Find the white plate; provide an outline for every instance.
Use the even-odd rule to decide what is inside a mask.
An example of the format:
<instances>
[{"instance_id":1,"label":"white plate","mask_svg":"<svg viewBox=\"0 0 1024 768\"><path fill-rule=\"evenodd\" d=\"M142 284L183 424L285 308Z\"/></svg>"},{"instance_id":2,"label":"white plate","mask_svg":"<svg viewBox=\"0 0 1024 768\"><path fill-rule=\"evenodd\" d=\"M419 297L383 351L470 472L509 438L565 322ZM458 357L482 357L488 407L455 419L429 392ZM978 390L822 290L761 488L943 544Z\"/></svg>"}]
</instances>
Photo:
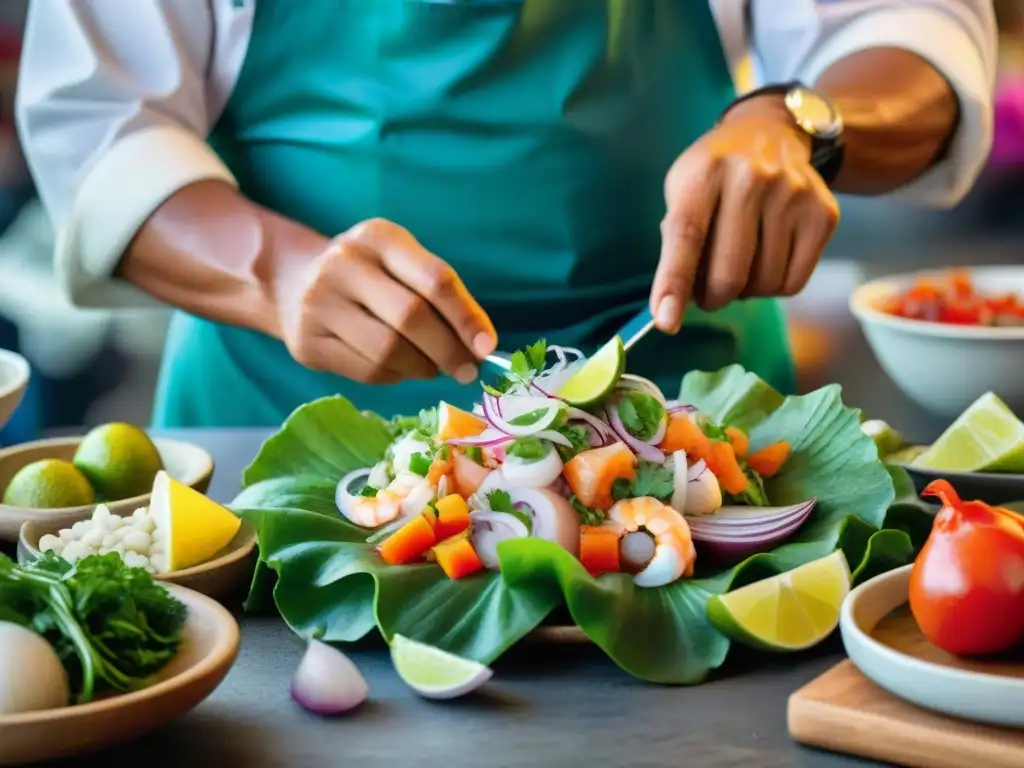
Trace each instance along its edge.
<instances>
[{"instance_id":1,"label":"white plate","mask_svg":"<svg viewBox=\"0 0 1024 768\"><path fill-rule=\"evenodd\" d=\"M840 628L846 650L853 663L873 682L897 696L925 708L969 720L1004 726L1024 728L1024 654L1012 661L964 660L948 655L926 642L906 610L912 564L869 580L850 593L842 608Z\"/></svg>"}]
</instances>

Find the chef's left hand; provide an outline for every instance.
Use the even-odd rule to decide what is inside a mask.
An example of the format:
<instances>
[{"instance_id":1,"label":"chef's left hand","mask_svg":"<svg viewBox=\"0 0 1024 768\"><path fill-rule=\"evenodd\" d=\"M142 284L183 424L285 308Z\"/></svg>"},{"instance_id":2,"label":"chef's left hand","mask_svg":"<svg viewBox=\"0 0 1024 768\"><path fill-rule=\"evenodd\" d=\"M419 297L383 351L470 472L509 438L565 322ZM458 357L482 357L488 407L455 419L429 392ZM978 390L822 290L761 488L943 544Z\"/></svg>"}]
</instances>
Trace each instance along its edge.
<instances>
[{"instance_id":1,"label":"chef's left hand","mask_svg":"<svg viewBox=\"0 0 1024 768\"><path fill-rule=\"evenodd\" d=\"M796 295L806 285L839 220L838 202L810 162L810 140L795 125L779 96L762 96L737 104L717 126L686 150L671 167L665 182L667 213L662 225L663 246L651 296L651 308L660 329L671 333L679 330L686 306L693 300L706 311L721 309L737 298Z\"/></svg>"}]
</instances>

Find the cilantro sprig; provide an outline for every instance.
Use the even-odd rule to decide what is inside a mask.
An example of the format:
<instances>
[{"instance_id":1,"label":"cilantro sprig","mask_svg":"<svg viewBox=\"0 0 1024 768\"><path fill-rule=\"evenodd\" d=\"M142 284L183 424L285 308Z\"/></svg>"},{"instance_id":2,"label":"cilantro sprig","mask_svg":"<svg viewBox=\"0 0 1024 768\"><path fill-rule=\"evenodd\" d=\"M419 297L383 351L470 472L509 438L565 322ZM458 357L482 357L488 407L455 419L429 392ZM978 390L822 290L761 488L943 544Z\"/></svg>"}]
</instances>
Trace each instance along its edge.
<instances>
[{"instance_id":1,"label":"cilantro sprig","mask_svg":"<svg viewBox=\"0 0 1024 768\"><path fill-rule=\"evenodd\" d=\"M512 353L510 357L510 368L498 379L492 385L483 384L483 388L492 395L499 396L507 392L517 384L528 385L530 381L546 369L547 343L545 339L541 339L536 342Z\"/></svg>"},{"instance_id":2,"label":"cilantro sprig","mask_svg":"<svg viewBox=\"0 0 1024 768\"><path fill-rule=\"evenodd\" d=\"M144 569L127 567L116 553L90 556L72 565L50 551L32 565L21 566L0 554L0 620L13 622L37 632L52 645L64 665L76 702L87 703L104 691L132 691L148 684L152 675L168 664L178 652L188 608L175 598Z\"/></svg>"},{"instance_id":3,"label":"cilantro sprig","mask_svg":"<svg viewBox=\"0 0 1024 768\"><path fill-rule=\"evenodd\" d=\"M665 465L639 461L636 476L632 481L621 477L614 481L612 487L612 498L617 501L628 498L651 497L664 501L671 499L674 491L674 476L672 470Z\"/></svg>"},{"instance_id":4,"label":"cilantro sprig","mask_svg":"<svg viewBox=\"0 0 1024 768\"><path fill-rule=\"evenodd\" d=\"M665 408L658 399L647 393L636 391L629 391L624 394L616 406L620 420L627 431L634 437L644 442L654 437L666 415Z\"/></svg>"}]
</instances>

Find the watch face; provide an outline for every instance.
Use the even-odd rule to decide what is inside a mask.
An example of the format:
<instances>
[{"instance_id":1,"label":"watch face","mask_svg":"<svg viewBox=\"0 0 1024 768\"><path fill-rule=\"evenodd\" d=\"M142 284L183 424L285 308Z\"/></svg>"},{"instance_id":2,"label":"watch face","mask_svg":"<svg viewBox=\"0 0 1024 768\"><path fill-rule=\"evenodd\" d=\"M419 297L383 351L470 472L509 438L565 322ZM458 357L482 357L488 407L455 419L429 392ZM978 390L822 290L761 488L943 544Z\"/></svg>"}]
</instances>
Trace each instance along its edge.
<instances>
[{"instance_id":1,"label":"watch face","mask_svg":"<svg viewBox=\"0 0 1024 768\"><path fill-rule=\"evenodd\" d=\"M842 132L842 122L837 112L827 100L809 89L797 87L788 92L785 99L786 106L802 129L813 136L827 139L834 138Z\"/></svg>"}]
</instances>

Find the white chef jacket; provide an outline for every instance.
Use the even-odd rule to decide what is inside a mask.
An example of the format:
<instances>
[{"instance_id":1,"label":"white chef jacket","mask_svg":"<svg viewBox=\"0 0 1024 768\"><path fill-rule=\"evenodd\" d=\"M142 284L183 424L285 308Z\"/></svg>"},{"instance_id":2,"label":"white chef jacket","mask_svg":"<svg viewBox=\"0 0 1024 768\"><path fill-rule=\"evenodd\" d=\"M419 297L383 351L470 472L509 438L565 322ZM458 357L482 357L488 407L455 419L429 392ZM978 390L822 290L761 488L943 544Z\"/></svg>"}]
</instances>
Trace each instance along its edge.
<instances>
[{"instance_id":1,"label":"white chef jacket","mask_svg":"<svg viewBox=\"0 0 1024 768\"><path fill-rule=\"evenodd\" d=\"M258 0L32 0L27 23L16 113L25 152L43 201L57 231L55 265L59 283L76 305L96 307L135 307L153 305L152 299L112 274L135 233L160 204L181 188L203 179L237 183L205 139L227 103L244 61ZM961 125L946 159L896 195L934 206L952 206L966 194L983 166L992 142L992 103L997 60L997 33L991 0L709 0L729 63L735 68L752 50L763 82L799 80L811 84L836 61L857 51L885 45L915 51L939 69L953 86L961 105Z\"/></svg>"}]
</instances>

